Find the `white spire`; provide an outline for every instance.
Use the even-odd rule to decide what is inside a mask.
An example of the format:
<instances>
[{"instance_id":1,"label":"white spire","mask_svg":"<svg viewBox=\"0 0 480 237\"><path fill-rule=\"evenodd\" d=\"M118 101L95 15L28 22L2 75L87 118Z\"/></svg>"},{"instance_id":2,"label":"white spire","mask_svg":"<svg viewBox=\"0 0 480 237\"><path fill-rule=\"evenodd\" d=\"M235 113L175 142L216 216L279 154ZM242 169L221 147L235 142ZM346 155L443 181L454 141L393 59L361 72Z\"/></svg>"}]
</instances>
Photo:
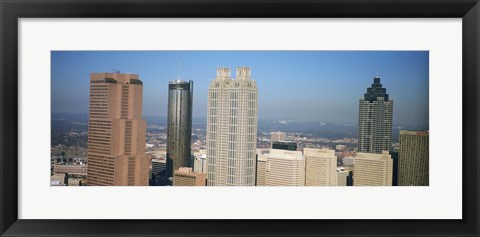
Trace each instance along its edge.
<instances>
[{"instance_id":1,"label":"white spire","mask_svg":"<svg viewBox=\"0 0 480 237\"><path fill-rule=\"evenodd\" d=\"M176 80L180 81L181 79L181 62L180 57L179 55L178 64L178 79Z\"/></svg>"}]
</instances>

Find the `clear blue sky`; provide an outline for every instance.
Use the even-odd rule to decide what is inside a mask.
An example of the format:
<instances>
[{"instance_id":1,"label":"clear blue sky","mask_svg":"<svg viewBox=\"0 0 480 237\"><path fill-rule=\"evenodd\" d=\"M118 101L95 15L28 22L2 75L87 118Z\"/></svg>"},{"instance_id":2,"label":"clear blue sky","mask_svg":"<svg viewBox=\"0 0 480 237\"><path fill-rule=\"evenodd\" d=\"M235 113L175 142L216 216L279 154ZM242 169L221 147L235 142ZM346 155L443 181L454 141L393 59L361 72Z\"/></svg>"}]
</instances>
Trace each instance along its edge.
<instances>
[{"instance_id":1,"label":"clear blue sky","mask_svg":"<svg viewBox=\"0 0 480 237\"><path fill-rule=\"evenodd\" d=\"M215 78L216 67L223 66L230 67L234 76L236 66L248 66L252 68L252 78L257 81L259 93L259 118L296 119L315 121L357 123L359 99L370 85L376 73L380 74L382 83L394 101L394 124L404 124L428 126L428 105L429 55L428 51L51 51L51 65L52 113L88 113L89 95L89 73L94 72L110 72L115 69L121 72L138 74L144 83L143 115L166 116L167 108L168 81L178 78L178 62L180 57L181 65L181 75L184 80L194 80L194 94L193 117L206 117L208 88L211 80Z\"/></svg>"}]
</instances>

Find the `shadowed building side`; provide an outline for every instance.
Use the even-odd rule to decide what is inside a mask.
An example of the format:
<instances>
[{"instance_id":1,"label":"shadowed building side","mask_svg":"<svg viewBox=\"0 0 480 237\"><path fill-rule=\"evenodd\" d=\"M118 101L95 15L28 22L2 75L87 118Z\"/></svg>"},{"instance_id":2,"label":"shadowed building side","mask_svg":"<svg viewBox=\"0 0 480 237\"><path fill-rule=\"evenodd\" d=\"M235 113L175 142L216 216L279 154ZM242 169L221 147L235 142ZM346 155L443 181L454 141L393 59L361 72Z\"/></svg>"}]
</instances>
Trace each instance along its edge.
<instances>
[{"instance_id":1,"label":"shadowed building side","mask_svg":"<svg viewBox=\"0 0 480 237\"><path fill-rule=\"evenodd\" d=\"M429 131L414 131L400 130L400 144L398 158L398 186L429 186Z\"/></svg>"},{"instance_id":2,"label":"shadowed building side","mask_svg":"<svg viewBox=\"0 0 480 237\"><path fill-rule=\"evenodd\" d=\"M266 182L266 168L267 170L266 163L266 155L264 154L257 154L256 173L256 186L265 186Z\"/></svg>"}]
</instances>

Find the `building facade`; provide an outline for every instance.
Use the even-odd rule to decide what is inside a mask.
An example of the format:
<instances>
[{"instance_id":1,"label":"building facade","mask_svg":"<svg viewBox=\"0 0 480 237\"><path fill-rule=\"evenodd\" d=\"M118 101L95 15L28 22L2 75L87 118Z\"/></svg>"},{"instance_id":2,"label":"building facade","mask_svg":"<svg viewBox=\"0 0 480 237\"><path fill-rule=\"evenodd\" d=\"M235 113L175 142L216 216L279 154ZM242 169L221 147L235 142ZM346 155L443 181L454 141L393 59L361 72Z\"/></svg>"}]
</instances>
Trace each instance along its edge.
<instances>
[{"instance_id":1,"label":"building facade","mask_svg":"<svg viewBox=\"0 0 480 237\"><path fill-rule=\"evenodd\" d=\"M419 131L414 131L400 130L400 143L398 161L398 186L429 186L429 132Z\"/></svg>"},{"instance_id":2,"label":"building facade","mask_svg":"<svg viewBox=\"0 0 480 237\"><path fill-rule=\"evenodd\" d=\"M265 154L257 154L256 174L256 186L265 186L266 167L266 158ZM267 152L266 154L268 154Z\"/></svg>"},{"instance_id":3,"label":"building facade","mask_svg":"<svg viewBox=\"0 0 480 237\"><path fill-rule=\"evenodd\" d=\"M54 164L53 167L53 173L56 174L65 174L84 175L84 177L87 173L87 166L83 164L81 166L80 164L58 165Z\"/></svg>"},{"instance_id":4,"label":"building facade","mask_svg":"<svg viewBox=\"0 0 480 237\"><path fill-rule=\"evenodd\" d=\"M303 152L305 159L306 164L305 165L306 169L305 186L337 186L337 175L336 171L337 167L337 158L335 155L335 150L325 149L308 148L304 148Z\"/></svg>"},{"instance_id":5,"label":"building facade","mask_svg":"<svg viewBox=\"0 0 480 237\"><path fill-rule=\"evenodd\" d=\"M151 160L152 174L156 176L156 177L160 177L162 173L164 173L166 169L166 160L164 159L153 159Z\"/></svg>"},{"instance_id":6,"label":"building facade","mask_svg":"<svg viewBox=\"0 0 480 237\"><path fill-rule=\"evenodd\" d=\"M191 160L191 144L192 122L193 83L193 81L174 80L169 82L168 105L168 116L167 127L168 131L167 138L167 164L166 173L167 177L172 177L174 170L177 170L181 167L192 167Z\"/></svg>"},{"instance_id":7,"label":"building facade","mask_svg":"<svg viewBox=\"0 0 480 237\"><path fill-rule=\"evenodd\" d=\"M287 133L283 132L277 131L279 132L272 132L271 135L271 148L274 149L276 148L273 148L273 143L276 141L284 141L286 138L286 134Z\"/></svg>"},{"instance_id":8,"label":"building facade","mask_svg":"<svg viewBox=\"0 0 480 237\"><path fill-rule=\"evenodd\" d=\"M339 168L337 168L336 174L337 178L337 182L336 186L348 186L348 178L351 172L351 171L345 169Z\"/></svg>"},{"instance_id":9,"label":"building facade","mask_svg":"<svg viewBox=\"0 0 480 237\"><path fill-rule=\"evenodd\" d=\"M197 156L195 157L194 162L194 171L197 172L203 173L207 173L207 165L206 154L201 154L203 155Z\"/></svg>"},{"instance_id":10,"label":"building facade","mask_svg":"<svg viewBox=\"0 0 480 237\"><path fill-rule=\"evenodd\" d=\"M255 180L256 149L257 139L258 99L258 93L256 82L251 79L251 70L247 67L237 67L236 72L236 78L232 79L230 75L230 69L226 68L217 68L217 76L210 84L208 96L207 133L207 158L208 186L255 186Z\"/></svg>"},{"instance_id":11,"label":"building facade","mask_svg":"<svg viewBox=\"0 0 480 237\"><path fill-rule=\"evenodd\" d=\"M174 172L173 181L173 186L206 186L206 174L204 173L197 173L192 171L194 170L190 167L180 167L179 169Z\"/></svg>"},{"instance_id":12,"label":"building facade","mask_svg":"<svg viewBox=\"0 0 480 237\"><path fill-rule=\"evenodd\" d=\"M272 149L278 149L287 150L296 151L297 149L297 142L293 141L286 141L280 140L282 141L273 141L272 144Z\"/></svg>"},{"instance_id":13,"label":"building facade","mask_svg":"<svg viewBox=\"0 0 480 237\"><path fill-rule=\"evenodd\" d=\"M303 156L301 151L294 151L271 149L269 154L264 154L265 164L265 186L305 186L305 160Z\"/></svg>"},{"instance_id":14,"label":"building facade","mask_svg":"<svg viewBox=\"0 0 480 237\"><path fill-rule=\"evenodd\" d=\"M386 150L382 154L368 153L358 153L355 159L354 170L354 186L392 186L393 161L390 155Z\"/></svg>"},{"instance_id":15,"label":"building facade","mask_svg":"<svg viewBox=\"0 0 480 237\"><path fill-rule=\"evenodd\" d=\"M375 153L380 154L384 151L391 151L393 105L393 101L386 92L386 88L383 88L380 82L380 78L378 75L374 77L374 81L371 87L367 88L367 92L359 101L358 139L358 152L371 153Z\"/></svg>"},{"instance_id":16,"label":"building facade","mask_svg":"<svg viewBox=\"0 0 480 237\"><path fill-rule=\"evenodd\" d=\"M348 167L352 167L354 166L355 158L353 157L344 157L342 160L343 166Z\"/></svg>"},{"instance_id":17,"label":"building facade","mask_svg":"<svg viewBox=\"0 0 480 237\"><path fill-rule=\"evenodd\" d=\"M137 185L148 186L150 160L149 156L145 156L146 121L142 119L142 109L143 83L136 74L107 73L91 73L90 78L90 100L88 134L88 157L87 184L91 186L103 186L107 185L124 186Z\"/></svg>"}]
</instances>

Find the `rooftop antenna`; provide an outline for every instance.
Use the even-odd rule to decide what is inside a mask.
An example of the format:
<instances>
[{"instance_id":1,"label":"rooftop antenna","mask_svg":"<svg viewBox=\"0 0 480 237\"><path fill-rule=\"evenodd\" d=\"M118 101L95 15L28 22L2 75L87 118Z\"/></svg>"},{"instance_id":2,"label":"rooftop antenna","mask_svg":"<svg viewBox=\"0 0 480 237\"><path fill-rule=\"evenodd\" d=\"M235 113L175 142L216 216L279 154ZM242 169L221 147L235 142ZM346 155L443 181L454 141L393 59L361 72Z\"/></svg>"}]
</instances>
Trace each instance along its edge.
<instances>
[{"instance_id":1,"label":"rooftop antenna","mask_svg":"<svg viewBox=\"0 0 480 237\"><path fill-rule=\"evenodd\" d=\"M379 73L377 72L375 77L378 78L380 77Z\"/></svg>"},{"instance_id":2,"label":"rooftop antenna","mask_svg":"<svg viewBox=\"0 0 480 237\"><path fill-rule=\"evenodd\" d=\"M178 79L176 80L181 80L181 60L179 55L178 62Z\"/></svg>"},{"instance_id":3,"label":"rooftop antenna","mask_svg":"<svg viewBox=\"0 0 480 237\"><path fill-rule=\"evenodd\" d=\"M119 74L120 73L120 69L119 71L118 69L114 67L113 70L112 68L113 73Z\"/></svg>"}]
</instances>

